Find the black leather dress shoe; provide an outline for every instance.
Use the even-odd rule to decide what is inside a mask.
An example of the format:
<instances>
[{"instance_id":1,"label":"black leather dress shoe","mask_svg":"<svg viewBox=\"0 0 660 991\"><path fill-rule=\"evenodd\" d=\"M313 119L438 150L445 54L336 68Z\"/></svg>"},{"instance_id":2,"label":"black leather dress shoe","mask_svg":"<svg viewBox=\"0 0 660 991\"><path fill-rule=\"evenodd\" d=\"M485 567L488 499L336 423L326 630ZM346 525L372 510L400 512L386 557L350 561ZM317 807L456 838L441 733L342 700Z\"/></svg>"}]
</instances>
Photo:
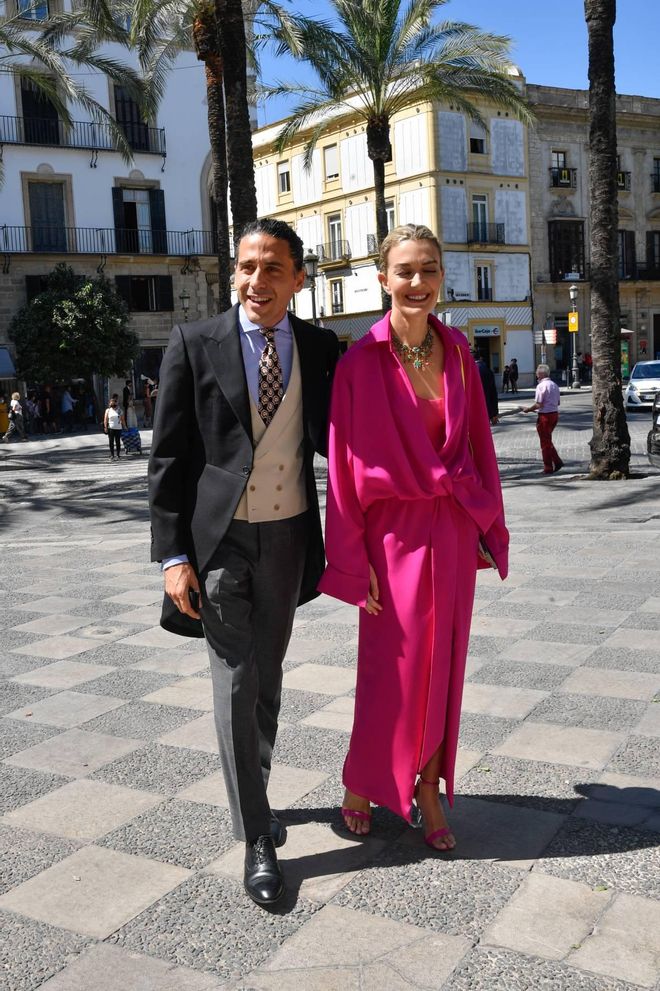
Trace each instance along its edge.
<instances>
[{"instance_id":1,"label":"black leather dress shoe","mask_svg":"<svg viewBox=\"0 0 660 991\"><path fill-rule=\"evenodd\" d=\"M285 826L280 821L275 814L271 812L270 834L276 848L282 847L285 843L287 839L287 831Z\"/></svg>"},{"instance_id":2,"label":"black leather dress shoe","mask_svg":"<svg viewBox=\"0 0 660 991\"><path fill-rule=\"evenodd\" d=\"M244 878L244 886L247 893L253 901L260 905L268 906L277 902L284 893L284 883L273 841L270 835L264 835L258 837L255 841L246 843Z\"/></svg>"}]
</instances>

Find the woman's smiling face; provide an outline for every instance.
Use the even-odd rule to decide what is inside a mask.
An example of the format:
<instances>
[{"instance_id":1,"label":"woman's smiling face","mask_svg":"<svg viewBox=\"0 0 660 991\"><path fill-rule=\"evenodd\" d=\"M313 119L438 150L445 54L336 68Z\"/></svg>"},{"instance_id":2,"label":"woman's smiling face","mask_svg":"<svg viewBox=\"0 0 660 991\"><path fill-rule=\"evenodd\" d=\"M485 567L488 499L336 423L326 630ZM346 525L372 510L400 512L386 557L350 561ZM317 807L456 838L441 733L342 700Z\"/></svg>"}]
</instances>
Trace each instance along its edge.
<instances>
[{"instance_id":1,"label":"woman's smiling face","mask_svg":"<svg viewBox=\"0 0 660 991\"><path fill-rule=\"evenodd\" d=\"M379 274L378 278L385 290L392 297L392 308L409 317L422 313L429 314L436 304L444 276L440 255L436 246L431 241L413 239L391 246L387 258L387 271Z\"/></svg>"}]
</instances>

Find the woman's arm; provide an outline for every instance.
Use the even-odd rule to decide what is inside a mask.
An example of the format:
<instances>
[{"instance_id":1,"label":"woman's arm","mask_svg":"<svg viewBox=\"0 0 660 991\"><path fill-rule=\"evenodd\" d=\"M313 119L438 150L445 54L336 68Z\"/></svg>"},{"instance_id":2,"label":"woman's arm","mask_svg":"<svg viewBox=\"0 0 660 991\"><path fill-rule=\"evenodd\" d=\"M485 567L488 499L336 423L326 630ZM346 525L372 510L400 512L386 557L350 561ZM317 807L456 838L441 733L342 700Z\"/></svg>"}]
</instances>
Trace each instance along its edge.
<instances>
[{"instance_id":1,"label":"woman's arm","mask_svg":"<svg viewBox=\"0 0 660 991\"><path fill-rule=\"evenodd\" d=\"M498 512L495 520L483 535L484 541L495 561L501 578L504 579L508 573L508 558L509 534L505 524L500 478L485 400L478 370L474 361L463 356L463 360L466 377L465 385L468 408L469 439L473 459L479 474L483 488L496 498L498 505ZM479 567L489 567L485 561Z\"/></svg>"},{"instance_id":2,"label":"woman's arm","mask_svg":"<svg viewBox=\"0 0 660 991\"><path fill-rule=\"evenodd\" d=\"M365 541L365 522L356 487L355 467L351 447L351 427L353 398L348 378L340 362L333 384L328 441L328 481L326 515L326 546L327 568L318 586L320 591L355 605L366 606L370 587L370 571Z\"/></svg>"}]
</instances>

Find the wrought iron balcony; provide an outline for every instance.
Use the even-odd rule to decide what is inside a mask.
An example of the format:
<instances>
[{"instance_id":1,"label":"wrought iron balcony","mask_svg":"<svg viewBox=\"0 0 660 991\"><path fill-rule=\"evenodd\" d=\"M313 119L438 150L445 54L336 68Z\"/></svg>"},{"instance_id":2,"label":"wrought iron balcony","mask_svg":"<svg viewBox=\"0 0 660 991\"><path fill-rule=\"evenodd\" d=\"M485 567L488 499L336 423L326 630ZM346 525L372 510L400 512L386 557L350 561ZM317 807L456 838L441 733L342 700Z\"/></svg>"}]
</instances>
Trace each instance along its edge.
<instances>
[{"instance_id":1,"label":"wrought iron balcony","mask_svg":"<svg viewBox=\"0 0 660 991\"><path fill-rule=\"evenodd\" d=\"M626 171L617 171L617 190L630 191L631 187L631 173Z\"/></svg>"},{"instance_id":2,"label":"wrought iron balcony","mask_svg":"<svg viewBox=\"0 0 660 991\"><path fill-rule=\"evenodd\" d=\"M502 223L494 223L496 224L476 222L467 224L467 243L496 244L505 244L505 225Z\"/></svg>"},{"instance_id":3,"label":"wrought iron balcony","mask_svg":"<svg viewBox=\"0 0 660 991\"><path fill-rule=\"evenodd\" d=\"M550 186L558 188L575 188L577 183L577 169L573 168L562 168L552 167L549 169L550 175Z\"/></svg>"},{"instance_id":4,"label":"wrought iron balcony","mask_svg":"<svg viewBox=\"0 0 660 991\"><path fill-rule=\"evenodd\" d=\"M550 272L550 282L581 282L590 280L590 270L588 264L584 263L580 267L568 270L558 269Z\"/></svg>"},{"instance_id":5,"label":"wrought iron balcony","mask_svg":"<svg viewBox=\"0 0 660 991\"><path fill-rule=\"evenodd\" d=\"M351 258L351 252L349 243L344 240L337 240L325 244L317 245L316 250L319 260L319 265L324 266L341 264L347 261Z\"/></svg>"},{"instance_id":6,"label":"wrought iron balcony","mask_svg":"<svg viewBox=\"0 0 660 991\"><path fill-rule=\"evenodd\" d=\"M630 268L625 270L623 278L627 279L643 281L660 281L660 265L651 263L638 263Z\"/></svg>"},{"instance_id":7,"label":"wrought iron balcony","mask_svg":"<svg viewBox=\"0 0 660 991\"><path fill-rule=\"evenodd\" d=\"M51 146L99 151L118 151L116 140L107 123L73 121L68 128L60 119L0 116L0 143L11 144ZM166 156L165 130L138 123L120 124L129 144L134 151L156 154Z\"/></svg>"},{"instance_id":8,"label":"wrought iron balcony","mask_svg":"<svg viewBox=\"0 0 660 991\"><path fill-rule=\"evenodd\" d=\"M101 255L136 254L160 255L187 257L215 254L213 232L198 230L184 231L120 229L110 228L86 228L36 225L25 227L2 225L0 229L0 251L8 255L15 253L48 253Z\"/></svg>"},{"instance_id":9,"label":"wrought iron balcony","mask_svg":"<svg viewBox=\"0 0 660 991\"><path fill-rule=\"evenodd\" d=\"M660 172L651 172L652 186L652 192L656 193L660 193Z\"/></svg>"}]
</instances>

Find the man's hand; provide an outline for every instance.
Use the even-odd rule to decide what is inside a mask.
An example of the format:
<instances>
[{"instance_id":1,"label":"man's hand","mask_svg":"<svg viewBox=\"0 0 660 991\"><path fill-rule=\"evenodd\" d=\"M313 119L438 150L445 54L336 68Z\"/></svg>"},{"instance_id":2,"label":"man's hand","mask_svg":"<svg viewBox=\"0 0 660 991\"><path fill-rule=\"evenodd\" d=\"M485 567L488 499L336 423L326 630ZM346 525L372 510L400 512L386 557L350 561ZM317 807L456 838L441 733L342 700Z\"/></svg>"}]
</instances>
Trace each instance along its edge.
<instances>
[{"instance_id":1,"label":"man's hand","mask_svg":"<svg viewBox=\"0 0 660 991\"><path fill-rule=\"evenodd\" d=\"M173 565L164 571L165 592L172 600L177 607L179 611L196 619L200 619L200 613L192 607L189 596L189 589L193 590L199 594L199 583L193 567L188 563Z\"/></svg>"},{"instance_id":2,"label":"man's hand","mask_svg":"<svg viewBox=\"0 0 660 991\"><path fill-rule=\"evenodd\" d=\"M493 425L497 425L499 421L499 417L500 416L496 415L492 417L491 416L490 423Z\"/></svg>"}]
</instances>

